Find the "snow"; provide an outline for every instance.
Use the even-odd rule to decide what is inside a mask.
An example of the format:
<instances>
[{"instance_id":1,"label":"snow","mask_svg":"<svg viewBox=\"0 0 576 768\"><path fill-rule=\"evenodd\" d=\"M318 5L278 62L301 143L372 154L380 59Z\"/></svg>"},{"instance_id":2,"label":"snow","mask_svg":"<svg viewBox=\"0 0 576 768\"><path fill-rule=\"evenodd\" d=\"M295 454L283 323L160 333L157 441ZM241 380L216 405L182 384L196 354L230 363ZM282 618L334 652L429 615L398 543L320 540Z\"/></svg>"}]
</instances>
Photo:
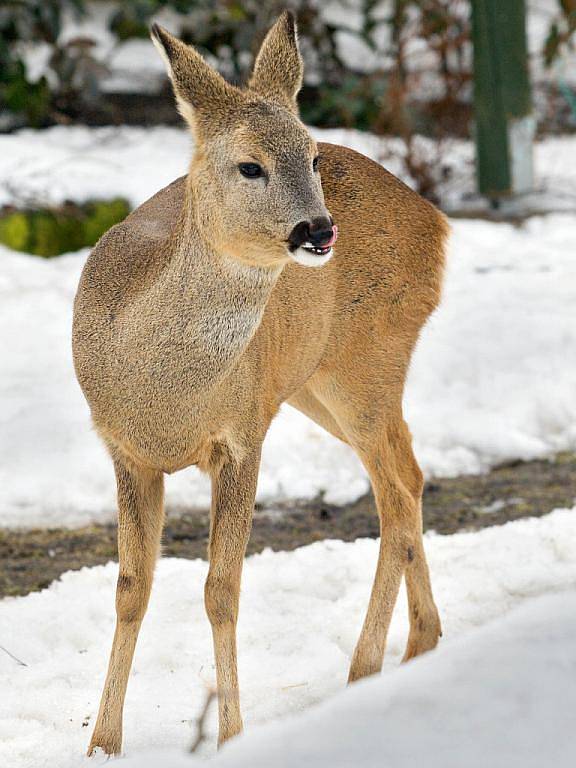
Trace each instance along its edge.
<instances>
[{"instance_id":1,"label":"snow","mask_svg":"<svg viewBox=\"0 0 576 768\"><path fill-rule=\"evenodd\" d=\"M576 654L573 639L576 628L576 590L561 596L541 598L494 625L479 631L473 636L397 672L394 677L365 681L310 712L260 729L229 746L210 763L216 768L302 768L339 768L392 766L402 768L424 765L434 768L486 768L540 768L545 765L572 766L576 756L576 738L573 727L576 692L573 682L576 665ZM120 761L121 768L193 768L204 763L179 752L154 752Z\"/></svg>"},{"instance_id":2,"label":"snow","mask_svg":"<svg viewBox=\"0 0 576 768\"><path fill-rule=\"evenodd\" d=\"M192 150L190 134L187 130L161 127L150 129L121 126L90 129L83 126L69 127L58 126L47 130L24 130L7 135L0 135L0 205L31 199L45 205L61 203L68 198L80 203L92 198L125 197L136 207L177 177L186 174Z\"/></svg>"},{"instance_id":3,"label":"snow","mask_svg":"<svg viewBox=\"0 0 576 768\"><path fill-rule=\"evenodd\" d=\"M425 329L413 361L406 392L406 416L414 434L416 453L428 477L482 471L504 460L533 458L576 447L576 263L573 257L576 213L566 212L531 219L521 226L466 220L454 220L444 303ZM114 518L114 485L111 464L90 426L88 411L73 374L70 347L72 301L86 252L45 261L0 248L0 371L0 524L7 526L72 526ZM123 194L136 206L187 169L191 142L186 130L165 129L57 127L46 131L24 131L0 137L0 204L31 197L56 204L69 197L79 200ZM273 423L264 448L258 493L259 501L267 503L324 495L328 502L345 503L361 496L369 487L365 473L353 452L287 406ZM576 145L574 138L548 140L537 146L542 168L554 186L567 192L574 179L572 166L564 160ZM166 479L169 507L208 507L209 482L193 468ZM381 140L352 130L316 131L316 137L346 144L378 159Z\"/></svg>"},{"instance_id":4,"label":"snow","mask_svg":"<svg viewBox=\"0 0 576 768\"><path fill-rule=\"evenodd\" d=\"M445 634L438 651L398 669L407 636L407 612L403 593L392 622L383 676L344 691L347 670L366 607L378 550L376 540L323 541L289 553L268 551L246 559L239 624L239 670L246 735L221 753L214 765L287 766L415 765L428 754L431 766L522 765L568 765L567 750L575 751L573 729L567 723L576 703L573 681L576 668L576 510L558 510L542 519L528 519L474 533L424 537ZM0 650L0 764L16 768L72 768L85 764L82 758L94 720L113 630L113 596L118 566L112 564L67 574L42 593L0 601L0 643L28 666L21 666ZM210 628L202 605L206 562L170 559L160 560L149 611L140 638L127 697L125 731L126 766L170 765L165 758L147 763L136 756L154 749L182 750L194 739L196 718L214 681ZM212 709L207 726L209 737L203 755L214 752L216 715Z\"/></svg>"},{"instance_id":5,"label":"snow","mask_svg":"<svg viewBox=\"0 0 576 768\"><path fill-rule=\"evenodd\" d=\"M185 128L163 127L146 128L127 126L88 128L84 126L57 126L44 130L27 129L0 136L0 205L31 202L56 205L69 198L79 203L92 198L124 196L136 207L175 178L187 172L192 149L191 136ZM535 144L536 195L522 198L524 209L576 211L576 179L572 165L565 160L576 152L575 136L548 137ZM438 184L444 209L460 210L466 205L480 206L475 193L473 144L467 140L445 140L440 155L442 164L447 170L447 178ZM351 129L326 129L310 128L316 139L349 147L383 164L407 183L412 183L401 163L404 148L402 142L394 138L384 138ZM424 158L437 155L437 145L423 137L417 137L415 143Z\"/></svg>"},{"instance_id":6,"label":"snow","mask_svg":"<svg viewBox=\"0 0 576 768\"><path fill-rule=\"evenodd\" d=\"M470 221L454 222L447 282L443 305L425 330L412 365L406 395L406 416L413 428L419 460L427 474L457 474L480 471L513 457L528 459L575 445L576 431L574 400L576 377L570 369L576 361L576 328L574 310L576 267L573 257L575 217L558 215L529 220L523 227Z\"/></svg>"},{"instance_id":7,"label":"snow","mask_svg":"<svg viewBox=\"0 0 576 768\"><path fill-rule=\"evenodd\" d=\"M550 84L563 80L572 86L576 85L575 69L576 59L576 51L573 41L563 44L560 50L558 59L550 69L545 67L542 54L553 21L560 22L559 27L562 32L567 29L566 18L561 11L560 4L555 0L527 0L527 41L529 54L531 58L531 73L533 85Z\"/></svg>"}]
</instances>

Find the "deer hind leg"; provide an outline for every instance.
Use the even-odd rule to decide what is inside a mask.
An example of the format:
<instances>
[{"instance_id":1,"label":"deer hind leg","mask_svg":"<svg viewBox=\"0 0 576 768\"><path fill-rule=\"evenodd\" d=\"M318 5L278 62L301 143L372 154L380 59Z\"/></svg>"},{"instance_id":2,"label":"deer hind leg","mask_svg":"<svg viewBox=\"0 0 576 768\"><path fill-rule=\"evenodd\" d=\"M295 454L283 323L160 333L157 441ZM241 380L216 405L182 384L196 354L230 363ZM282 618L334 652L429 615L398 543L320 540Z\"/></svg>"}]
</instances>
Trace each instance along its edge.
<instances>
[{"instance_id":1,"label":"deer hind leg","mask_svg":"<svg viewBox=\"0 0 576 768\"><path fill-rule=\"evenodd\" d=\"M241 461L236 461L224 449L218 460L214 462L211 470L212 482L212 502L209 550L209 571L205 587L205 599L206 609L212 628L217 680L219 713L219 745L242 731L237 665L236 633L242 565L251 528L259 464L260 450L251 453Z\"/></svg>"},{"instance_id":2,"label":"deer hind leg","mask_svg":"<svg viewBox=\"0 0 576 768\"><path fill-rule=\"evenodd\" d=\"M421 504L422 477L411 450L409 431L399 415L389 416L371 439L355 436L352 441L370 476L380 520L380 543L377 567L366 618L352 660L348 682L380 672L384 654L387 634L402 577L405 576L408 590L411 629L405 660L436 645L440 631L440 623L432 595L422 539Z\"/></svg>"},{"instance_id":3,"label":"deer hind leg","mask_svg":"<svg viewBox=\"0 0 576 768\"><path fill-rule=\"evenodd\" d=\"M348 442L344 433L331 413L313 393L305 386L295 394L288 400L288 404L300 411L341 441Z\"/></svg>"},{"instance_id":4,"label":"deer hind leg","mask_svg":"<svg viewBox=\"0 0 576 768\"><path fill-rule=\"evenodd\" d=\"M411 436L408 428L403 420L397 423L397 429L393 437L392 443L396 457L396 465L403 483L411 494L418 511L418 534L415 541L413 556L405 571L410 627L409 637L403 661L407 661L412 658L436 647L439 638L442 634L439 616L433 597L429 572L422 540L422 503L423 477L413 452Z\"/></svg>"},{"instance_id":5,"label":"deer hind leg","mask_svg":"<svg viewBox=\"0 0 576 768\"><path fill-rule=\"evenodd\" d=\"M318 397L332 415L349 443L356 451L368 472L374 492L380 523L380 541L377 567L366 616L353 656L349 674L349 682L381 671L387 634L402 578L406 573L411 612L411 632L407 658L436 644L439 631L438 617L432 598L423 547L420 499L421 489L421 476L411 450L409 434L403 421L399 403L394 403L381 380L368 397L363 378L358 380L345 376L345 369L336 380L318 390Z\"/></svg>"},{"instance_id":6,"label":"deer hind leg","mask_svg":"<svg viewBox=\"0 0 576 768\"><path fill-rule=\"evenodd\" d=\"M418 534L417 510L413 497L404 486L395 468L394 455L387 433L387 429L383 428L373 441L352 442L370 475L380 521L380 542L377 566L366 616L353 656L349 673L349 682L378 673L382 665L388 630L404 572L415 556Z\"/></svg>"},{"instance_id":7,"label":"deer hind leg","mask_svg":"<svg viewBox=\"0 0 576 768\"><path fill-rule=\"evenodd\" d=\"M410 633L404 661L436 646L440 633L440 622L434 602L422 539L422 518L421 509L422 475L412 452L409 431L400 416L388 419L375 440L357 440L355 446L369 474L380 519L380 547L374 582L366 616L350 667L349 682L379 672L382 666L388 630L403 574L406 579L410 617Z\"/></svg>"},{"instance_id":8,"label":"deer hind leg","mask_svg":"<svg viewBox=\"0 0 576 768\"><path fill-rule=\"evenodd\" d=\"M116 608L117 620L108 670L96 723L88 751L89 756L98 746L108 755L120 754L122 743L122 730L123 708L127 684L138 634L147 606L152 584L154 567L159 551L164 516L163 507L163 474L125 466L119 459L114 460L117 483L119 515L118 536L119 570L116 595Z\"/></svg>"}]
</instances>

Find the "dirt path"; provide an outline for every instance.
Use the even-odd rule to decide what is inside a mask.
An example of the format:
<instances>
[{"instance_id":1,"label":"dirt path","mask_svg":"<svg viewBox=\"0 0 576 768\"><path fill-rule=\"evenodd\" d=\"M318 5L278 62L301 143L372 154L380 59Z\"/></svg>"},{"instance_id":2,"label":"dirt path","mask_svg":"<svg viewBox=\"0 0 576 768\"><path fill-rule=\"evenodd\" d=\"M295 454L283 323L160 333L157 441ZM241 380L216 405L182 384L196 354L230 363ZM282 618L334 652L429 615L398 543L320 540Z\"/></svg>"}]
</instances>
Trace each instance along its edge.
<instances>
[{"instance_id":1,"label":"dirt path","mask_svg":"<svg viewBox=\"0 0 576 768\"><path fill-rule=\"evenodd\" d=\"M424 500L424 527L445 535L462 530L474 530L529 516L541 516L558 507L572 506L576 497L576 454L564 453L549 461L516 462L496 468L487 475L435 480L426 485ZM64 571L104 563L116 558L116 525L93 525L73 530L64 529L15 531L0 530L0 597L23 594L46 587ZM334 538L350 541L360 537L377 537L378 522L371 496L367 496L346 507L334 507L319 500L307 504L257 508L248 553L258 552L267 547L277 550L289 550L321 539ZM205 557L208 531L208 512L197 511L170 515L165 529L163 555L190 558Z\"/></svg>"}]
</instances>

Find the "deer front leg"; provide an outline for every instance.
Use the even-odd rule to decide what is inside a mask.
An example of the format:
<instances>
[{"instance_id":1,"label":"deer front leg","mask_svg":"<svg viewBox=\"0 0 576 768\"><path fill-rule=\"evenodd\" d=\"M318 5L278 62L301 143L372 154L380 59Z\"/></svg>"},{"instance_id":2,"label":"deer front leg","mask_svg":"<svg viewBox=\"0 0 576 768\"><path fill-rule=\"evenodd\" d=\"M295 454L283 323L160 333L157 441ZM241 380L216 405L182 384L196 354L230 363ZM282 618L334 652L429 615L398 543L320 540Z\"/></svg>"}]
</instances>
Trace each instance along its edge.
<instances>
[{"instance_id":1,"label":"deer front leg","mask_svg":"<svg viewBox=\"0 0 576 768\"><path fill-rule=\"evenodd\" d=\"M237 668L236 631L242 565L251 528L259 464L260 449L239 462L228 456L212 471L212 503L209 551L209 571L205 587L205 605L212 628L217 680L219 713L219 745L242 731Z\"/></svg>"},{"instance_id":2,"label":"deer front leg","mask_svg":"<svg viewBox=\"0 0 576 768\"><path fill-rule=\"evenodd\" d=\"M119 513L118 538L119 568L116 596L117 621L108 670L96 723L88 751L90 756L98 746L108 755L119 754L122 746L122 730L123 708L127 684L138 634L148 603L163 524L163 474L128 468L115 459Z\"/></svg>"}]
</instances>

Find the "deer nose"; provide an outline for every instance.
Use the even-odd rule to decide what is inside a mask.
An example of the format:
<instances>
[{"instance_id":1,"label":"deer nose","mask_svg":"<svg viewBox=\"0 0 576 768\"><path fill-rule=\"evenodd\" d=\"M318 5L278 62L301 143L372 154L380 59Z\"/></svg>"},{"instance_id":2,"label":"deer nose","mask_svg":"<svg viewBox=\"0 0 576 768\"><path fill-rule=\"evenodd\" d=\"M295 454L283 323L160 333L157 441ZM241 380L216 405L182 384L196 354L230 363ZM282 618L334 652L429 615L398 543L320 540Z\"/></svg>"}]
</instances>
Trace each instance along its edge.
<instances>
[{"instance_id":1,"label":"deer nose","mask_svg":"<svg viewBox=\"0 0 576 768\"><path fill-rule=\"evenodd\" d=\"M332 243L334 239L334 228L332 220L326 217L318 217L308 221L303 221L298 223L293 229L288 239L290 245L292 249L296 249L307 243L315 247L320 248Z\"/></svg>"},{"instance_id":2,"label":"deer nose","mask_svg":"<svg viewBox=\"0 0 576 768\"><path fill-rule=\"evenodd\" d=\"M311 221L308 232L309 234L309 240L314 246L321 247L331 243L334 235L333 221L327 218L324 217L320 218L316 218Z\"/></svg>"}]
</instances>

